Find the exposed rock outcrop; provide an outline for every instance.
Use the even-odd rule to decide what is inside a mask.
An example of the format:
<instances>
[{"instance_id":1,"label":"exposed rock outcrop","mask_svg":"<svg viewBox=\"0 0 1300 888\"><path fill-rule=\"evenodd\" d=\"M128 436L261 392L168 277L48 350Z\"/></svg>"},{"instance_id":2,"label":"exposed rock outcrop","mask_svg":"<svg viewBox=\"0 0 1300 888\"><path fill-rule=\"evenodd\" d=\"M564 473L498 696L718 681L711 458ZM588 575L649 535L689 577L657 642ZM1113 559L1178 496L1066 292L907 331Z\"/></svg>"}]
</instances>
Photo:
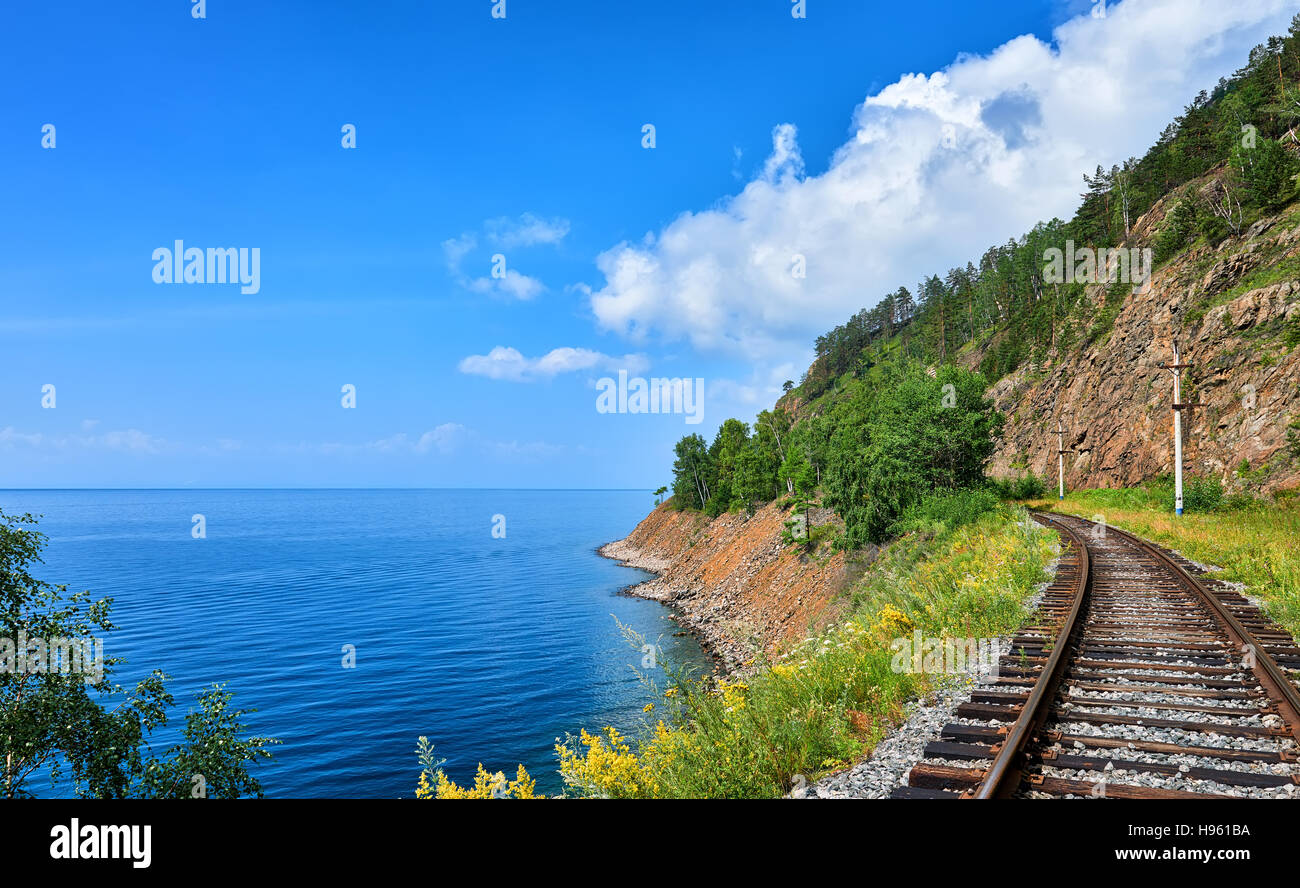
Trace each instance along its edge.
<instances>
[{"instance_id":1,"label":"exposed rock outcrop","mask_svg":"<svg viewBox=\"0 0 1300 888\"><path fill-rule=\"evenodd\" d=\"M1145 288L1108 297L1124 299L1112 328L1089 346L1050 353L1041 366L1027 365L991 386L990 395L1008 420L990 466L990 475L1009 478L1026 470L1055 478L1058 417L1065 426L1067 484L1073 487L1113 487L1130 485L1173 470L1172 377L1158 365L1172 362L1171 340L1178 337L1183 361L1195 365L1184 374L1183 402L1203 405L1184 414L1184 464L1190 473L1220 478L1230 486L1249 486L1268 491L1300 484L1300 465L1289 452L1288 427L1300 414L1300 351L1292 340L1300 322L1300 216L1280 215L1264 219L1213 249L1203 246L1179 256L1156 271ZM1140 220L1135 233L1154 231L1165 209L1163 202ZM1235 472L1247 460L1253 473L1244 481ZM1104 286L1089 288L1095 301L1105 298ZM974 366L983 355L976 350L965 359Z\"/></svg>"}]
</instances>

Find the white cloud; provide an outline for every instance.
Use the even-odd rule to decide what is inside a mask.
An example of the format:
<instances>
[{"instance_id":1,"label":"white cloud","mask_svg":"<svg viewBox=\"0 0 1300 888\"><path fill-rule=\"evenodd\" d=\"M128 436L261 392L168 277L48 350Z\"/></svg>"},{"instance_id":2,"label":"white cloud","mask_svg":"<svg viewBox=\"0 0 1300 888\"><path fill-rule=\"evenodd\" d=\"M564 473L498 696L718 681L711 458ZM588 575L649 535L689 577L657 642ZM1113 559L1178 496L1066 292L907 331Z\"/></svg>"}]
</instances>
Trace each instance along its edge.
<instances>
[{"instance_id":1,"label":"white cloud","mask_svg":"<svg viewBox=\"0 0 1300 888\"><path fill-rule=\"evenodd\" d=\"M0 446L11 447L19 444L38 449L67 450L72 448L93 449L135 453L156 454L174 447L164 439L150 435L137 429L116 430L98 434L65 434L23 433L9 426L0 430Z\"/></svg>"},{"instance_id":2,"label":"white cloud","mask_svg":"<svg viewBox=\"0 0 1300 888\"><path fill-rule=\"evenodd\" d=\"M493 379L519 382L550 378L560 374L595 369L610 371L625 369L631 374L643 373L650 366L647 358L640 354L629 354L620 358L583 348L560 347L553 350L538 358L527 358L514 347L496 346L487 355L470 355L461 360L457 368L463 373L483 376Z\"/></svg>"},{"instance_id":3,"label":"white cloud","mask_svg":"<svg viewBox=\"0 0 1300 888\"><path fill-rule=\"evenodd\" d=\"M797 141L797 132L795 126L787 123L776 126L772 135L773 149L766 161L760 179L769 184L783 184L798 180L804 174L804 162Z\"/></svg>"},{"instance_id":4,"label":"white cloud","mask_svg":"<svg viewBox=\"0 0 1300 888\"><path fill-rule=\"evenodd\" d=\"M448 269L459 285L476 293L523 301L531 300L546 291L546 287L539 279L523 274L507 264L502 273L475 277L463 272L463 263L466 257L478 248L478 236L473 232L465 232L458 237L445 240L441 244ZM502 248L524 247L559 244L569 231L570 223L563 218L543 219L531 213L523 213L517 220L504 217L487 220L483 225L489 240Z\"/></svg>"},{"instance_id":5,"label":"white cloud","mask_svg":"<svg viewBox=\"0 0 1300 888\"><path fill-rule=\"evenodd\" d=\"M471 233L466 233L458 237L443 241L442 245L448 268L455 275L461 275L461 264L465 256L477 247L477 237Z\"/></svg>"},{"instance_id":6,"label":"white cloud","mask_svg":"<svg viewBox=\"0 0 1300 888\"><path fill-rule=\"evenodd\" d=\"M440 453L448 453L453 451L465 438L467 431L464 426L456 423L443 423L421 435L415 445L416 452L423 453L436 450Z\"/></svg>"},{"instance_id":7,"label":"white cloud","mask_svg":"<svg viewBox=\"0 0 1300 888\"><path fill-rule=\"evenodd\" d=\"M733 163L731 171L732 177L739 181L743 180L743 176L740 168L740 164L743 157L743 150L738 146L733 146Z\"/></svg>"},{"instance_id":8,"label":"white cloud","mask_svg":"<svg viewBox=\"0 0 1300 888\"><path fill-rule=\"evenodd\" d=\"M978 258L988 247L1024 233L1040 220L1070 216L1078 203L1082 173L1143 153L1193 96L1243 64L1251 47L1287 27L1296 4L1277 0L1128 0L1109 6L1104 20L1084 13L1055 29L1055 47L1030 36L1015 37L986 56L963 56L933 75L908 74L868 98L854 111L851 136L820 175L806 176L793 124L775 126L772 153L755 180L713 209L685 213L641 243L621 243L600 254L595 264L606 280L589 297L598 324L639 342L653 334L665 340L687 339L699 349L742 354L762 361L806 355L812 338L895 288ZM806 280L791 275L796 253L806 257Z\"/></svg>"},{"instance_id":9,"label":"white cloud","mask_svg":"<svg viewBox=\"0 0 1300 888\"><path fill-rule=\"evenodd\" d=\"M45 438L41 433L21 433L11 426L0 429L0 445L11 447L16 444L22 444L34 447L40 446Z\"/></svg>"},{"instance_id":10,"label":"white cloud","mask_svg":"<svg viewBox=\"0 0 1300 888\"><path fill-rule=\"evenodd\" d=\"M569 221L563 218L543 219L531 213L524 213L516 221L505 217L488 220L484 226L493 241L505 247L543 245L558 245L567 235L571 227Z\"/></svg>"},{"instance_id":11,"label":"white cloud","mask_svg":"<svg viewBox=\"0 0 1300 888\"><path fill-rule=\"evenodd\" d=\"M506 296L523 301L530 300L546 290L545 286L537 279L522 274L511 268L507 268L501 277L480 277L462 283L473 292L491 295Z\"/></svg>"},{"instance_id":12,"label":"white cloud","mask_svg":"<svg viewBox=\"0 0 1300 888\"><path fill-rule=\"evenodd\" d=\"M740 381L727 378L715 378L709 381L707 393L711 403L728 405L729 415L741 416L749 410L755 414L770 407L783 393L782 385L784 381L798 379L795 363L786 362L761 370L756 368L747 381Z\"/></svg>"},{"instance_id":13,"label":"white cloud","mask_svg":"<svg viewBox=\"0 0 1300 888\"><path fill-rule=\"evenodd\" d=\"M405 433L400 433L359 446L336 444L327 444L322 446L344 451L369 450L383 453L402 452L425 454L435 451L443 455L451 453L461 444L468 434L468 430L462 425L457 423L443 423L415 438L410 437Z\"/></svg>"}]
</instances>

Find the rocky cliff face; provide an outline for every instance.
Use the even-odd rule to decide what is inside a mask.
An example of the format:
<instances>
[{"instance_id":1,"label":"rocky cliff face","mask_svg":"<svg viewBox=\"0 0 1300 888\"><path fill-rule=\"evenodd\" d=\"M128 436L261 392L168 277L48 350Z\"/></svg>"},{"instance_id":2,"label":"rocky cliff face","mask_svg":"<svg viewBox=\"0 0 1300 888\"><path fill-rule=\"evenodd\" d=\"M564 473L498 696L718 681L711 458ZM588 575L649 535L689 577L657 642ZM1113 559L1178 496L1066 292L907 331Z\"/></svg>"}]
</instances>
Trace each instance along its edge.
<instances>
[{"instance_id":1,"label":"rocky cliff face","mask_svg":"<svg viewBox=\"0 0 1300 888\"><path fill-rule=\"evenodd\" d=\"M842 553L811 553L781 542L786 513L778 504L769 504L748 518L730 512L710 521L702 515L675 511L663 505L654 510L627 538L603 547L602 554L662 574L657 578L628 591L675 607L681 623L695 632L728 671L741 671L760 654L774 652L784 644L802 640L835 617L841 608L839 594L851 580Z\"/></svg>"},{"instance_id":2,"label":"rocky cliff face","mask_svg":"<svg viewBox=\"0 0 1300 888\"><path fill-rule=\"evenodd\" d=\"M1202 246L1163 265L1141 291L1109 296L1124 300L1111 330L1086 346L1051 355L1040 367L1026 366L993 385L989 393L1008 420L989 470L991 475L1008 478L1026 470L1056 478L1057 420L1065 427L1067 486L1110 487L1129 485L1173 470L1172 374L1157 365L1172 362L1171 340L1178 337L1183 362L1195 365L1184 373L1183 401L1203 405L1184 414L1184 457L1188 473L1221 478L1230 487L1269 491L1300 484L1300 464L1289 450L1288 427L1300 417L1300 361L1300 214L1295 207L1259 222L1214 248ZM1140 240L1152 235L1168 208L1161 202L1139 221L1134 233ZM1099 303L1106 297L1105 286L1091 287L1090 298ZM975 365L981 356L977 350L966 358Z\"/></svg>"}]
</instances>

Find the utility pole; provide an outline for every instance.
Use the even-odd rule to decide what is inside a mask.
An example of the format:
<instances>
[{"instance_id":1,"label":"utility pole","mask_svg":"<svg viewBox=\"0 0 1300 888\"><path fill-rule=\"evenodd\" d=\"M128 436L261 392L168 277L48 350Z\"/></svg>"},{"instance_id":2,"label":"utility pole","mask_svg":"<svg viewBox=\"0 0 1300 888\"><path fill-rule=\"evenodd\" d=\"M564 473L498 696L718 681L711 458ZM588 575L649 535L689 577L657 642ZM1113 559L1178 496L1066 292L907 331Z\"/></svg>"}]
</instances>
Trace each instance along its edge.
<instances>
[{"instance_id":1,"label":"utility pole","mask_svg":"<svg viewBox=\"0 0 1300 888\"><path fill-rule=\"evenodd\" d=\"M1068 450L1063 447L1063 427L1061 421L1058 419L1058 499L1063 501L1064 495L1064 479L1063 456L1066 452L1075 452L1071 449Z\"/></svg>"},{"instance_id":2,"label":"utility pole","mask_svg":"<svg viewBox=\"0 0 1300 888\"><path fill-rule=\"evenodd\" d=\"M1185 364L1180 362L1178 343L1174 338L1173 343L1173 364L1159 365L1164 369L1169 369L1173 376L1173 406L1175 482L1175 507L1177 516L1183 514L1184 497L1183 492L1182 422L1181 414L1184 409L1190 409L1202 405L1194 404L1185 404L1181 402L1181 370L1193 366L1191 363Z\"/></svg>"}]
</instances>

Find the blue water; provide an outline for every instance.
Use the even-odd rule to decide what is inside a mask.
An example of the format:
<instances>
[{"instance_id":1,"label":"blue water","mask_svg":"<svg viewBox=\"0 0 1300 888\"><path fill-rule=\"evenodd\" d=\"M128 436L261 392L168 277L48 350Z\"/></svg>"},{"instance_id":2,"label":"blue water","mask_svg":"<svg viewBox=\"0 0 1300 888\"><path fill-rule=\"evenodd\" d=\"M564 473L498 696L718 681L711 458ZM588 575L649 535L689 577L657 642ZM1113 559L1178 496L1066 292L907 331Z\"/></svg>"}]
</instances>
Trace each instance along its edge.
<instances>
[{"instance_id":1,"label":"blue water","mask_svg":"<svg viewBox=\"0 0 1300 888\"><path fill-rule=\"evenodd\" d=\"M0 510L43 513L39 528L51 538L38 577L116 600L104 655L126 657L115 678L127 686L157 667L170 674L180 722L198 690L214 681L228 682L239 706L259 709L249 720L254 733L280 738L273 761L254 770L269 797L410 797L420 770L413 753L419 735L428 735L458 783L471 779L477 762L511 773L521 761L546 792L560 789L552 747L557 737L610 724L629 730L641 725L648 693L632 669L642 655L625 643L614 617L661 644L671 658L704 667L704 657L695 640L682 635L663 605L618 594L620 589L649 576L595 555L598 545L626 534L653 504L649 493L630 491L292 490L0 491ZM207 539L191 538L191 516L205 515ZM505 539L492 538L493 515L505 515ZM343 669L343 647L356 646L356 669Z\"/></svg>"}]
</instances>

